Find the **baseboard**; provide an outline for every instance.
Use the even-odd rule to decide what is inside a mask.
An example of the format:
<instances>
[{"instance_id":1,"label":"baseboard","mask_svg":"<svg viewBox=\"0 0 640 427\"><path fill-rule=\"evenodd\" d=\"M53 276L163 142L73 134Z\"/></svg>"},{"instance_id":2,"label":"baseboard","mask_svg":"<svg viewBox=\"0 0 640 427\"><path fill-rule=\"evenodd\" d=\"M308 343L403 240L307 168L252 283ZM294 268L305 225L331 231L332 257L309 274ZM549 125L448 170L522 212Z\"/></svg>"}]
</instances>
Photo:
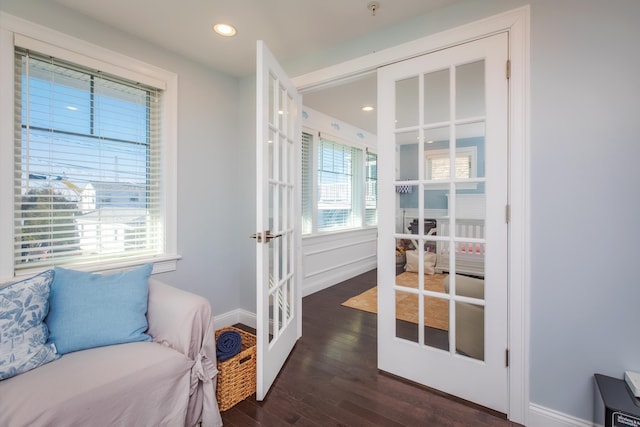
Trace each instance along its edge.
<instances>
[{"instance_id":1,"label":"baseboard","mask_svg":"<svg viewBox=\"0 0 640 427\"><path fill-rule=\"evenodd\" d=\"M577 418L551 409L535 404L530 404L529 409L529 416L527 422L527 427L593 427L597 425L589 421Z\"/></svg>"},{"instance_id":2,"label":"baseboard","mask_svg":"<svg viewBox=\"0 0 640 427\"><path fill-rule=\"evenodd\" d=\"M217 330L227 326L233 325L239 323L241 323L247 326L254 328L256 327L256 314L243 309L237 309L214 317L214 328Z\"/></svg>"}]
</instances>

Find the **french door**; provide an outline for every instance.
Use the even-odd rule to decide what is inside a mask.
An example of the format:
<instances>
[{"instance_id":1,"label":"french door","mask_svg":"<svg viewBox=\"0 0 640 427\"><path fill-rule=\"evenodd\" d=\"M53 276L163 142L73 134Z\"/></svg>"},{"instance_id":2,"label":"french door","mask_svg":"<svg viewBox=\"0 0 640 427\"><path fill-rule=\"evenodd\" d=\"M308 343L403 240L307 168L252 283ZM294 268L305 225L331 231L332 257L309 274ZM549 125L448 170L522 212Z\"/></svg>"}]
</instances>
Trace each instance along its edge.
<instances>
[{"instance_id":1,"label":"french door","mask_svg":"<svg viewBox=\"0 0 640 427\"><path fill-rule=\"evenodd\" d=\"M254 236L257 246L257 308L257 385L256 400L263 400L297 340L302 334L299 259L300 237L299 231L300 205L297 182L297 169L301 139L301 97L267 47L261 40L257 42L257 118L256 167L257 185L256 222L257 232Z\"/></svg>"},{"instance_id":2,"label":"french door","mask_svg":"<svg viewBox=\"0 0 640 427\"><path fill-rule=\"evenodd\" d=\"M502 412L508 409L507 323L508 153L507 127L508 119L508 34L501 33L380 68L378 72L379 209L378 298L378 367L382 370Z\"/></svg>"}]
</instances>

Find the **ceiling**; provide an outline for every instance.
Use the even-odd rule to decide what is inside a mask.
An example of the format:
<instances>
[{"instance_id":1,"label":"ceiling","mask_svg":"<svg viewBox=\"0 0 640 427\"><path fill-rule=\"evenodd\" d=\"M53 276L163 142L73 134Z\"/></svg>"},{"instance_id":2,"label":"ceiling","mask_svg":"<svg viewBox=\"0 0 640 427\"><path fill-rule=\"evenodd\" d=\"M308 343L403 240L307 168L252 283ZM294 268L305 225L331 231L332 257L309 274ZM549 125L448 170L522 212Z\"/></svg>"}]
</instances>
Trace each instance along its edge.
<instances>
[{"instance_id":1,"label":"ceiling","mask_svg":"<svg viewBox=\"0 0 640 427\"><path fill-rule=\"evenodd\" d=\"M306 0L68 0L54 0L60 4L124 32L180 54L192 60L234 76L242 77L255 73L256 40L264 40L279 61L284 62L302 57L309 53L337 47L367 34L381 30L454 3L460 0L378 0L379 6L374 17L368 8L369 0L325 0L318 2ZM375 104L375 76L361 81L352 82L348 85L304 95L305 105L369 131L375 133L375 111L365 116L360 109L363 104ZM224 38L214 33L211 27L218 22L230 23L237 28L238 34L231 38Z\"/></svg>"}]
</instances>

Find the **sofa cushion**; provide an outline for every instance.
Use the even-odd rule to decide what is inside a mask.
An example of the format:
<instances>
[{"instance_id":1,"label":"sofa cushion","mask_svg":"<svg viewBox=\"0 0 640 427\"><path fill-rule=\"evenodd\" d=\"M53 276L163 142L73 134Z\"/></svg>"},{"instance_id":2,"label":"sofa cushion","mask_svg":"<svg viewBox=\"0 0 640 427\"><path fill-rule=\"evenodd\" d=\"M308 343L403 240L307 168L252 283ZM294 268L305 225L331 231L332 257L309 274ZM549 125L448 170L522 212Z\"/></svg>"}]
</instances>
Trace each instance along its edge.
<instances>
[{"instance_id":1,"label":"sofa cushion","mask_svg":"<svg viewBox=\"0 0 640 427\"><path fill-rule=\"evenodd\" d=\"M189 396L191 369L194 362L184 355L162 344L149 342L137 342L120 345L107 346L69 353L54 362L13 378L0 382L0 426L43 426L171 426L184 425Z\"/></svg>"},{"instance_id":2,"label":"sofa cushion","mask_svg":"<svg viewBox=\"0 0 640 427\"><path fill-rule=\"evenodd\" d=\"M49 328L49 342L54 343L59 353L63 354L88 348L139 341L150 341L151 337L145 333L148 327L146 315L148 300L148 281L152 268L152 264L148 264L130 271L111 274L100 274L56 268L55 277L51 286L50 309L46 322Z\"/></svg>"},{"instance_id":3,"label":"sofa cushion","mask_svg":"<svg viewBox=\"0 0 640 427\"><path fill-rule=\"evenodd\" d=\"M54 346L47 344L48 331L46 325L43 321L49 310L48 300L50 292L50 286L54 276L54 270L49 270L32 277L0 288L0 381L30 370L59 358Z\"/></svg>"}]
</instances>

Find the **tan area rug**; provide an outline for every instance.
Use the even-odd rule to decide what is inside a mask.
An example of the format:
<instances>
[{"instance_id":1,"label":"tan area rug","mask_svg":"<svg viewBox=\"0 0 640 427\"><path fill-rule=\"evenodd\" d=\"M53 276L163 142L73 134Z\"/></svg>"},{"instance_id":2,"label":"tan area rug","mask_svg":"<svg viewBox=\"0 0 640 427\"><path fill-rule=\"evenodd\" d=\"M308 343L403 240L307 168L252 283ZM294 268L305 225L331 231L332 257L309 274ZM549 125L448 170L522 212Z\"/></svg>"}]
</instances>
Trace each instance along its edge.
<instances>
[{"instance_id":1,"label":"tan area rug","mask_svg":"<svg viewBox=\"0 0 640 427\"><path fill-rule=\"evenodd\" d=\"M448 331L449 319L448 301L442 299L430 297L425 297L425 325L434 328ZM412 293L396 291L396 317L401 320L414 323L418 323L418 296ZM376 286L342 303L343 306L361 310L372 313L377 314L377 286ZM444 286L443 281L447 274L436 274L434 275L425 275L425 289L437 292L444 292ZM418 287L418 273L405 272L396 277L396 281L397 285L414 288Z\"/></svg>"}]
</instances>

